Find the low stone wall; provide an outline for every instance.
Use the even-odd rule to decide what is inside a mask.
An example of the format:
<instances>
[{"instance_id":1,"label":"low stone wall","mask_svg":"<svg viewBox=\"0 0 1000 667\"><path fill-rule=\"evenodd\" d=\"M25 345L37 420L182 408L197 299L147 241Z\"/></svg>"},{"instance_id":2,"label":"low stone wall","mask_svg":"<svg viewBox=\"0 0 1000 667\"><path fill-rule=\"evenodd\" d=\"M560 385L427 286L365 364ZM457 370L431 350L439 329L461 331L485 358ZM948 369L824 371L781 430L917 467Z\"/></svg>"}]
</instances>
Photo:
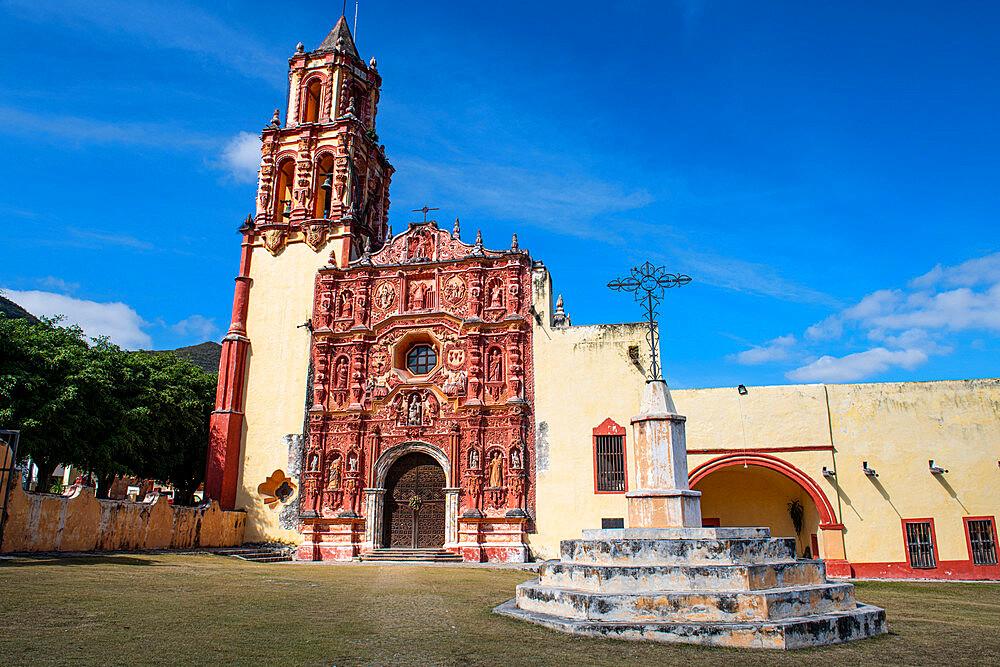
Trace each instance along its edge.
<instances>
[{"instance_id":1,"label":"low stone wall","mask_svg":"<svg viewBox=\"0 0 1000 667\"><path fill-rule=\"evenodd\" d=\"M162 495L140 502L96 499L93 487L70 486L63 495L26 493L18 483L11 487L7 522L4 528L1 551L5 553L19 552L72 551L121 551L177 548L239 546L243 541L246 514L241 511L222 511L216 501L197 507L172 506Z\"/></svg>"}]
</instances>

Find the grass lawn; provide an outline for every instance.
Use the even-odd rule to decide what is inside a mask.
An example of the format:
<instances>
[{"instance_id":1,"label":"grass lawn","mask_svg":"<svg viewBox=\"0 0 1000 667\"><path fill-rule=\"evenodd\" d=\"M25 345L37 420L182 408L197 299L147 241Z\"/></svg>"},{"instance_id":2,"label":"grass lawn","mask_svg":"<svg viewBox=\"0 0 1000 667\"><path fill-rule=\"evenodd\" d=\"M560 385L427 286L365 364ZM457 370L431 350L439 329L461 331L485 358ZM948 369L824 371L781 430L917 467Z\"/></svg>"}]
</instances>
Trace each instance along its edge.
<instances>
[{"instance_id":1,"label":"grass lawn","mask_svg":"<svg viewBox=\"0 0 1000 667\"><path fill-rule=\"evenodd\" d=\"M492 607L512 597L514 585L533 576L529 571L470 568L360 565L286 564L261 565L210 555L153 555L139 554L84 558L20 559L0 563L0 664L126 664L531 665L750 664L987 664L1000 664L1000 584L862 582L857 585L857 598L887 609L890 635L851 644L783 653L577 638L491 614Z\"/></svg>"}]
</instances>

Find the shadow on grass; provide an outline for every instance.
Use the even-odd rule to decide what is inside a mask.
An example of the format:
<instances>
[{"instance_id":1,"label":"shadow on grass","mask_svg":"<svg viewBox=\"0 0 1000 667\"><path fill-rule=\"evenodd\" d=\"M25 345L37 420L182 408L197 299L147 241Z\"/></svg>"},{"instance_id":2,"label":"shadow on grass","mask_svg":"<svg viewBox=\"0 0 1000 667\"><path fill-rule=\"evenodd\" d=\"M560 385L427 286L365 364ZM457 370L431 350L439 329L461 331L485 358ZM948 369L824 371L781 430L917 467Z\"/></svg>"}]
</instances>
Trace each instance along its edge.
<instances>
[{"instance_id":1,"label":"shadow on grass","mask_svg":"<svg viewBox=\"0 0 1000 667\"><path fill-rule=\"evenodd\" d=\"M91 565L155 566L161 565L153 560L132 556L109 555L108 556L61 557L43 556L36 557L26 556L0 560L0 568L23 567L28 567L44 565L72 566Z\"/></svg>"}]
</instances>

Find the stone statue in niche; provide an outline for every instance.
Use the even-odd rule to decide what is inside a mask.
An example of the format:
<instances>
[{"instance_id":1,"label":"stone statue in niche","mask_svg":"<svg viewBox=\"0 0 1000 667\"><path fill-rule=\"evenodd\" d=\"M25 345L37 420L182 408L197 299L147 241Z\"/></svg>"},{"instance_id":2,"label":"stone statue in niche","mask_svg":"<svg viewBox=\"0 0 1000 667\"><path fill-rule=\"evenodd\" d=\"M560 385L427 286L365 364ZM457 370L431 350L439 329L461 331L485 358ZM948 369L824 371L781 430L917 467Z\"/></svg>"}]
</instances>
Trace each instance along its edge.
<instances>
[{"instance_id":1,"label":"stone statue in niche","mask_svg":"<svg viewBox=\"0 0 1000 667\"><path fill-rule=\"evenodd\" d=\"M329 488L335 489L339 489L341 485L341 462L339 458L335 458L330 466L329 483Z\"/></svg>"},{"instance_id":2,"label":"stone statue in niche","mask_svg":"<svg viewBox=\"0 0 1000 667\"><path fill-rule=\"evenodd\" d=\"M500 488L503 484L503 473L502 469L503 463L501 453L496 451L489 464L489 487L494 488Z\"/></svg>"},{"instance_id":3,"label":"stone statue in niche","mask_svg":"<svg viewBox=\"0 0 1000 667\"><path fill-rule=\"evenodd\" d=\"M317 453L313 452L309 454L308 463L307 467L309 472L317 472L319 469L319 457Z\"/></svg>"},{"instance_id":4,"label":"stone statue in niche","mask_svg":"<svg viewBox=\"0 0 1000 667\"><path fill-rule=\"evenodd\" d=\"M478 450L474 449L470 449L468 457L468 462L469 468L475 470L479 469L479 457Z\"/></svg>"},{"instance_id":5,"label":"stone statue in niche","mask_svg":"<svg viewBox=\"0 0 1000 667\"><path fill-rule=\"evenodd\" d=\"M521 460L520 450L516 447L511 450L510 456L511 468L516 469L521 469L522 465Z\"/></svg>"},{"instance_id":6,"label":"stone statue in niche","mask_svg":"<svg viewBox=\"0 0 1000 667\"><path fill-rule=\"evenodd\" d=\"M492 348L489 353L487 364L487 380L490 382L502 382L502 354L498 348Z\"/></svg>"},{"instance_id":7,"label":"stone statue in niche","mask_svg":"<svg viewBox=\"0 0 1000 667\"><path fill-rule=\"evenodd\" d=\"M490 308L499 308L503 307L503 297L502 288L499 282L496 282L492 284L490 292Z\"/></svg>"},{"instance_id":8,"label":"stone statue in niche","mask_svg":"<svg viewBox=\"0 0 1000 667\"><path fill-rule=\"evenodd\" d=\"M410 294L410 310L422 310L427 307L428 293L428 289L426 285L422 283L417 283L411 287Z\"/></svg>"},{"instance_id":9,"label":"stone statue in niche","mask_svg":"<svg viewBox=\"0 0 1000 667\"><path fill-rule=\"evenodd\" d=\"M348 457L347 462L347 472L357 472L358 468L358 458L356 452L351 452Z\"/></svg>"},{"instance_id":10,"label":"stone statue in niche","mask_svg":"<svg viewBox=\"0 0 1000 667\"><path fill-rule=\"evenodd\" d=\"M419 397L416 393L411 396L408 408L408 424L412 426L421 425L422 423L422 405Z\"/></svg>"},{"instance_id":11,"label":"stone statue in niche","mask_svg":"<svg viewBox=\"0 0 1000 667\"><path fill-rule=\"evenodd\" d=\"M397 394L390 405L389 410L389 418L398 424L403 418L404 404L404 398L402 394Z\"/></svg>"},{"instance_id":12,"label":"stone statue in niche","mask_svg":"<svg viewBox=\"0 0 1000 667\"><path fill-rule=\"evenodd\" d=\"M353 319L353 296L349 291L345 291L342 296L339 317L342 319Z\"/></svg>"},{"instance_id":13,"label":"stone statue in niche","mask_svg":"<svg viewBox=\"0 0 1000 667\"><path fill-rule=\"evenodd\" d=\"M336 388L341 389L346 389L348 381L348 373L349 371L347 357L342 357L337 361L336 374Z\"/></svg>"},{"instance_id":14,"label":"stone statue in niche","mask_svg":"<svg viewBox=\"0 0 1000 667\"><path fill-rule=\"evenodd\" d=\"M323 292L320 300L318 318L321 326L329 326L329 317L332 304L330 292Z\"/></svg>"},{"instance_id":15,"label":"stone statue in niche","mask_svg":"<svg viewBox=\"0 0 1000 667\"><path fill-rule=\"evenodd\" d=\"M428 391L424 404L424 415L429 423L438 416L439 410L439 403L432 391Z\"/></svg>"},{"instance_id":16,"label":"stone statue in niche","mask_svg":"<svg viewBox=\"0 0 1000 667\"><path fill-rule=\"evenodd\" d=\"M470 290L470 305L473 316L480 317L482 311L481 294L481 289L477 286L473 286Z\"/></svg>"}]
</instances>

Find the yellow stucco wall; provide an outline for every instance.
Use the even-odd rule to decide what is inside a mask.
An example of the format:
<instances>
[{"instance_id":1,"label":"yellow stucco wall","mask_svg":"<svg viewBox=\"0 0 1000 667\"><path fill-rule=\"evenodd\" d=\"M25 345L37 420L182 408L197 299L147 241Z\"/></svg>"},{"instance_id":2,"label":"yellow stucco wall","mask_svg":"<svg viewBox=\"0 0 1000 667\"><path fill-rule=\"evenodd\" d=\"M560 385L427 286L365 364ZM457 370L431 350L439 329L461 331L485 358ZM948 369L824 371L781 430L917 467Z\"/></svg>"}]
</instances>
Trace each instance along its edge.
<instances>
[{"instance_id":1,"label":"yellow stucco wall","mask_svg":"<svg viewBox=\"0 0 1000 667\"><path fill-rule=\"evenodd\" d=\"M642 369L635 366L629 358L629 346L644 344L645 331L642 324L579 326L554 329L550 326L553 298L548 272L536 270L533 281L534 305L543 322L535 325L533 335L536 429L536 533L529 536L529 546L536 559L557 558L559 540L579 537L581 529L600 527L602 518L625 518L625 494L595 494L592 430L609 417L627 429L626 448L629 471L629 487L633 489L634 453L630 420L637 412L645 382Z\"/></svg>"},{"instance_id":2,"label":"yellow stucco wall","mask_svg":"<svg viewBox=\"0 0 1000 667\"><path fill-rule=\"evenodd\" d=\"M310 331L301 325L312 315L313 286L317 270L329 262L335 243L331 242L318 252L303 243L288 244L276 257L261 246L253 247L250 276L253 280L250 292L247 322L247 334L251 342L248 356L244 432L236 506L247 511L246 541L269 540L302 541L299 532L279 527L277 511L265 507L256 488L277 469L289 474L288 447L281 441L284 435L302 433L309 367ZM297 503L297 495L288 500Z\"/></svg>"},{"instance_id":3,"label":"yellow stucco wall","mask_svg":"<svg viewBox=\"0 0 1000 667\"><path fill-rule=\"evenodd\" d=\"M171 506L162 496L147 502L96 500L93 489L88 487L73 487L64 495L25 493L19 483L11 486L7 521L4 527L2 549L3 553L53 551L119 551L194 547L199 546L237 546L243 543L245 516L244 512L223 512L214 500L208 507L187 507Z\"/></svg>"},{"instance_id":4,"label":"yellow stucco wall","mask_svg":"<svg viewBox=\"0 0 1000 667\"><path fill-rule=\"evenodd\" d=\"M808 474L824 491L846 529L844 536L847 558L853 562L901 562L906 560L901 523L902 518L934 518L940 561L969 559L962 516L1000 515L1000 379L841 385L802 385L747 388L747 395L740 397L736 388L685 390L672 392L679 412L686 415L688 450L719 448L739 449L782 448L833 444L834 451L782 451L770 452ZM719 455L689 453L690 469ZM932 475L928 470L928 459L950 470L946 475ZM863 460L879 474L878 478L867 477L862 471ZM837 471L834 479L823 478L822 467Z\"/></svg>"}]
</instances>

